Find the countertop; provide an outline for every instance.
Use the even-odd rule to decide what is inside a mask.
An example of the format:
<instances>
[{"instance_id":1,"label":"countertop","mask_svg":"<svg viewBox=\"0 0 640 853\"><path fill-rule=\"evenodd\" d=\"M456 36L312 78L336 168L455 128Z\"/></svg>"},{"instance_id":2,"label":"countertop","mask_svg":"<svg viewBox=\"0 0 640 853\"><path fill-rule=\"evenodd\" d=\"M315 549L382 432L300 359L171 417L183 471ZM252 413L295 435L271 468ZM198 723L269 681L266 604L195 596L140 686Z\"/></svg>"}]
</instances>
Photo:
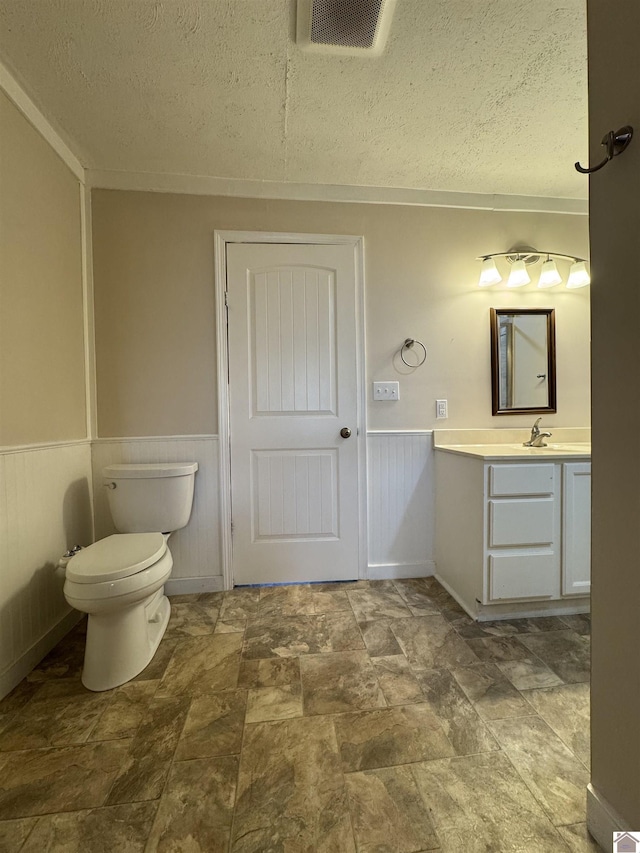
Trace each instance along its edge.
<instances>
[{"instance_id":1,"label":"countertop","mask_svg":"<svg viewBox=\"0 0 640 853\"><path fill-rule=\"evenodd\" d=\"M536 448L515 444L484 444L436 445L436 450L454 454L479 458L486 460L503 460L513 459L530 461L553 460L591 460L591 444L585 441L584 443L550 444L546 447Z\"/></svg>"},{"instance_id":2,"label":"countertop","mask_svg":"<svg viewBox=\"0 0 640 853\"><path fill-rule=\"evenodd\" d=\"M433 434L434 450L487 460L501 460L538 461L546 459L568 461L590 460L591 456L590 428L576 428L556 427L546 428L542 426L542 431L553 433L546 441L548 446L537 448L524 446L524 442L529 440L530 430L501 429L435 430Z\"/></svg>"}]
</instances>

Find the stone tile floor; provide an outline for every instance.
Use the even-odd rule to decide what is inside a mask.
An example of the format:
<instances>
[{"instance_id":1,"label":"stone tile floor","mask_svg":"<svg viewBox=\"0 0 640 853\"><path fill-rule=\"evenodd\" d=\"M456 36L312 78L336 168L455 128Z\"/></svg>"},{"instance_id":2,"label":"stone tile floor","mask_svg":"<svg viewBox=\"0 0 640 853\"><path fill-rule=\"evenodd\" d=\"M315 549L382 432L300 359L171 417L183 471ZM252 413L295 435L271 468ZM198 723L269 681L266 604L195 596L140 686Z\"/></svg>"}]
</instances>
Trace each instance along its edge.
<instances>
[{"instance_id":1,"label":"stone tile floor","mask_svg":"<svg viewBox=\"0 0 640 853\"><path fill-rule=\"evenodd\" d=\"M0 704L0 852L179 853L226 853L414 853L434 850L544 853L596 851L585 829L585 790L589 777L589 617L555 617L475 624L434 579L236 589L232 592L173 597L171 622L154 660L136 680L104 694L89 693L79 682L84 645L83 622Z\"/></svg>"}]
</instances>

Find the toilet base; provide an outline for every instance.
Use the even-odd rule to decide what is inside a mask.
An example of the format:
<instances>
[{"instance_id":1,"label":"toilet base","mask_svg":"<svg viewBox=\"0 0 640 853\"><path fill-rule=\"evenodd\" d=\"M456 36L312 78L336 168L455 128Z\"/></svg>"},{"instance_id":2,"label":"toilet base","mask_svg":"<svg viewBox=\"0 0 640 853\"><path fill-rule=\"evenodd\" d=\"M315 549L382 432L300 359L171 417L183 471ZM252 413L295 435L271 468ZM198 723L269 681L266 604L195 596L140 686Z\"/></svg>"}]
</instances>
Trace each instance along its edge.
<instances>
[{"instance_id":1,"label":"toilet base","mask_svg":"<svg viewBox=\"0 0 640 853\"><path fill-rule=\"evenodd\" d=\"M121 610L89 614L82 682L87 689L97 692L108 690L128 682L141 672L151 661L165 632L170 617L170 604L162 586L148 598Z\"/></svg>"}]
</instances>

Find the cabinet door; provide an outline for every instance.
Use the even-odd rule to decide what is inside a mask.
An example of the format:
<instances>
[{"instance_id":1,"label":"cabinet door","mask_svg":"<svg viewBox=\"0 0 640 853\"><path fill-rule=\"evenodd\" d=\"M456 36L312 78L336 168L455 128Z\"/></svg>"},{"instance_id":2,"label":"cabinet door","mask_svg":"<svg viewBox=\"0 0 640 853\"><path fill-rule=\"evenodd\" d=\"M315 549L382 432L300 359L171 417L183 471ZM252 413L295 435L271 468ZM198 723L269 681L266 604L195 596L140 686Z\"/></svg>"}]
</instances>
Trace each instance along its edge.
<instances>
[{"instance_id":1,"label":"cabinet door","mask_svg":"<svg viewBox=\"0 0 640 853\"><path fill-rule=\"evenodd\" d=\"M591 492L591 463L566 463L563 467L563 553L562 592L564 596L589 594L590 590Z\"/></svg>"}]
</instances>

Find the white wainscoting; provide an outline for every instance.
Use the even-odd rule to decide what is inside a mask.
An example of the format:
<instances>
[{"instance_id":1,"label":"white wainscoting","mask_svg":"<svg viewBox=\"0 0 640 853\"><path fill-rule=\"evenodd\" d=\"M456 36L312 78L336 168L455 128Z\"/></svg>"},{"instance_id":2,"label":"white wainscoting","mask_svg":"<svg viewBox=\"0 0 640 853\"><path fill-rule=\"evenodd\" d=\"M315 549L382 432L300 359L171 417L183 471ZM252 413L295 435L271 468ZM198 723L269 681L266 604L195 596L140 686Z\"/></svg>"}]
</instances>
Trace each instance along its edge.
<instances>
[{"instance_id":1,"label":"white wainscoting","mask_svg":"<svg viewBox=\"0 0 640 853\"><path fill-rule=\"evenodd\" d=\"M368 576L375 579L382 578L428 576L434 573L435 565L433 560L434 516L432 432L424 431L372 431L367 434L369 539ZM169 593L174 594L222 589L220 543L218 437L213 435L139 438L106 438L95 440L92 445L96 539L114 533L101 474L103 466L116 463L164 461L198 461L198 469L193 514L188 526L172 536L170 545L174 560L172 578L167 586Z\"/></svg>"},{"instance_id":2,"label":"white wainscoting","mask_svg":"<svg viewBox=\"0 0 640 853\"><path fill-rule=\"evenodd\" d=\"M181 436L96 439L92 445L96 538L100 539L115 532L108 508L106 490L103 485L102 469L107 465L121 463L172 462L195 461L200 465L195 479L194 507L188 526L174 533L169 543L174 562L171 579L166 586L168 594L181 594L222 589L222 576L220 546L218 436Z\"/></svg>"},{"instance_id":3,"label":"white wainscoting","mask_svg":"<svg viewBox=\"0 0 640 853\"><path fill-rule=\"evenodd\" d=\"M428 431L370 431L367 436L368 478L368 576L374 579L431 576L434 572L434 538L435 516L432 433Z\"/></svg>"},{"instance_id":4,"label":"white wainscoting","mask_svg":"<svg viewBox=\"0 0 640 853\"><path fill-rule=\"evenodd\" d=\"M92 536L91 483L91 449L88 441L0 449L0 696L6 695L38 662L78 620L79 615L68 606L63 595L63 575L55 570L58 559L73 544L89 544Z\"/></svg>"}]
</instances>

